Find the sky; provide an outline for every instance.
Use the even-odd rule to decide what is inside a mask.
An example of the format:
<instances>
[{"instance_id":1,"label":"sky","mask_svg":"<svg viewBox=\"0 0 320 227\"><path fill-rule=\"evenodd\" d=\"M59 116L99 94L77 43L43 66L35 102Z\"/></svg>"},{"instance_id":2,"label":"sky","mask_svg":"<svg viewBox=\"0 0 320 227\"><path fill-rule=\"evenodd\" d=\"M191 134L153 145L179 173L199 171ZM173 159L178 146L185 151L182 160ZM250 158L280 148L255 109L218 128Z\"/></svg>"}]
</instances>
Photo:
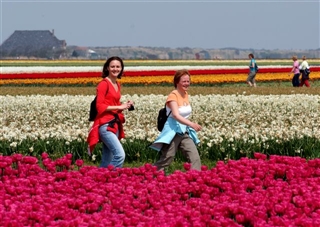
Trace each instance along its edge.
<instances>
[{"instance_id":1,"label":"sky","mask_svg":"<svg viewBox=\"0 0 320 227\"><path fill-rule=\"evenodd\" d=\"M123 0L112 1L102 0L98 1L68 0L22 0L18 1L12 0L0 0L0 41L1 45L16 30L53 30L56 37L61 40L65 40L68 45L95 47L131 46L182 48L186 47L193 48L216 49L223 48L258 49L276 50L274 49L293 50L300 49L304 50L320 48L320 0L290 0L271 0L267 1L259 0L239 1L241 0L201 1L190 0L180 1L171 0L161 1L151 0L147 1Z\"/></svg>"}]
</instances>

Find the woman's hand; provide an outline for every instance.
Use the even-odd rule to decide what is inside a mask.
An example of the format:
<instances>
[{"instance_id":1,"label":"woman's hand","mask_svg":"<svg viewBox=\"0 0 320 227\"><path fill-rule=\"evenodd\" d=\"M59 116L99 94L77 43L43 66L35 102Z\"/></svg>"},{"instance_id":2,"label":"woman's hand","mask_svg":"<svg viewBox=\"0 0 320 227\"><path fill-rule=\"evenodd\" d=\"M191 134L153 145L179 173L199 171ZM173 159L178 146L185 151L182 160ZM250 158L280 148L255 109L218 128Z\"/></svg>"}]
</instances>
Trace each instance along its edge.
<instances>
[{"instance_id":1,"label":"woman's hand","mask_svg":"<svg viewBox=\"0 0 320 227\"><path fill-rule=\"evenodd\" d=\"M120 107L119 105L119 110L125 110L130 108L131 104L128 102L124 103L122 103Z\"/></svg>"},{"instance_id":2,"label":"woman's hand","mask_svg":"<svg viewBox=\"0 0 320 227\"><path fill-rule=\"evenodd\" d=\"M199 124L195 123L193 123L190 125L196 132L197 130L197 132L201 130L202 128Z\"/></svg>"},{"instance_id":3,"label":"woman's hand","mask_svg":"<svg viewBox=\"0 0 320 227\"><path fill-rule=\"evenodd\" d=\"M133 101L128 101L124 103L123 102L119 109L120 110L124 110L128 109L135 104L134 103Z\"/></svg>"},{"instance_id":4,"label":"woman's hand","mask_svg":"<svg viewBox=\"0 0 320 227\"><path fill-rule=\"evenodd\" d=\"M134 105L134 102L131 100L127 101L127 103L131 106L129 108Z\"/></svg>"}]
</instances>

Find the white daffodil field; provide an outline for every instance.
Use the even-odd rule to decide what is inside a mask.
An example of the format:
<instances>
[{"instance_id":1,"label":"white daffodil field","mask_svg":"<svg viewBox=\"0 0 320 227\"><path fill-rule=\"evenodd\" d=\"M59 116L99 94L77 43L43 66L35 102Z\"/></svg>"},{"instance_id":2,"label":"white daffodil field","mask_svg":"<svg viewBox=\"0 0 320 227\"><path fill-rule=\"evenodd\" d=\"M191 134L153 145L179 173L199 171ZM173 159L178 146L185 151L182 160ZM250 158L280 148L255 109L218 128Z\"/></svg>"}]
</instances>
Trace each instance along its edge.
<instances>
[{"instance_id":1,"label":"white daffodil field","mask_svg":"<svg viewBox=\"0 0 320 227\"><path fill-rule=\"evenodd\" d=\"M252 155L253 151L275 154L300 155L310 157L317 156L319 151L320 123L319 115L320 111L320 96L299 94L291 95L247 95L243 94L225 95L190 95L193 111L191 119L204 127L199 133L201 143L199 149L203 157L216 159L223 158L237 158L241 156ZM14 152L32 153L37 152L63 153L70 152L81 157L86 156L86 139L91 122L87 121L90 103L95 96L80 96L65 95L53 96L32 95L28 96L0 96L2 109L1 120L3 126L0 130L0 138L3 154L8 155ZM140 157L148 157L153 155L154 151L145 148L157 137L156 119L158 111L163 105L167 96L161 95L136 95L122 95L123 101L134 100L135 104L135 111L126 112L126 121L125 125L126 139L121 141L128 149L128 154L132 159Z\"/></svg>"}]
</instances>

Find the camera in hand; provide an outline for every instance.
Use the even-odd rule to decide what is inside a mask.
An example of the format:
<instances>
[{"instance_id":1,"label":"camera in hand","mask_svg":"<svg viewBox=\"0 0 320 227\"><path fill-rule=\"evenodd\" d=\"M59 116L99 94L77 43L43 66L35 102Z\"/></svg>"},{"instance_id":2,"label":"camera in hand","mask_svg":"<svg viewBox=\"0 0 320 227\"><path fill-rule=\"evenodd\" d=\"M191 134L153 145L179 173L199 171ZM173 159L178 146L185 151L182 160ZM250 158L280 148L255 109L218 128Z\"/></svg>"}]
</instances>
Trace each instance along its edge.
<instances>
[{"instance_id":1,"label":"camera in hand","mask_svg":"<svg viewBox=\"0 0 320 227\"><path fill-rule=\"evenodd\" d=\"M131 105L129 109L127 110L132 111L135 109L134 106L135 105Z\"/></svg>"}]
</instances>

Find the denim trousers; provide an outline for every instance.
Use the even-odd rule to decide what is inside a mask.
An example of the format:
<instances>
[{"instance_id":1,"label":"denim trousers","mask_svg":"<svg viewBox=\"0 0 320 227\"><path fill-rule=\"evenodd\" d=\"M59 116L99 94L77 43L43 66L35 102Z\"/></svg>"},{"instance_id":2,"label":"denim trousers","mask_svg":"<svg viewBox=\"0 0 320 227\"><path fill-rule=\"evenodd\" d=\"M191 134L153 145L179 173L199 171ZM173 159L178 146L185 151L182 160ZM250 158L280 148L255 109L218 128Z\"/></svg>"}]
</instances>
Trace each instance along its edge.
<instances>
[{"instance_id":1,"label":"denim trousers","mask_svg":"<svg viewBox=\"0 0 320 227\"><path fill-rule=\"evenodd\" d=\"M100 167L106 167L110 165L111 165L115 167L122 167L125 159L125 153L123 148L118 138L118 133L116 134L112 133L114 132L107 131L108 124L104 124L99 128L99 132L100 140L103 143L102 148L102 154Z\"/></svg>"},{"instance_id":2,"label":"denim trousers","mask_svg":"<svg viewBox=\"0 0 320 227\"><path fill-rule=\"evenodd\" d=\"M299 82L300 73L296 74L295 73L292 79L292 83L293 87L299 87L300 81Z\"/></svg>"}]
</instances>

